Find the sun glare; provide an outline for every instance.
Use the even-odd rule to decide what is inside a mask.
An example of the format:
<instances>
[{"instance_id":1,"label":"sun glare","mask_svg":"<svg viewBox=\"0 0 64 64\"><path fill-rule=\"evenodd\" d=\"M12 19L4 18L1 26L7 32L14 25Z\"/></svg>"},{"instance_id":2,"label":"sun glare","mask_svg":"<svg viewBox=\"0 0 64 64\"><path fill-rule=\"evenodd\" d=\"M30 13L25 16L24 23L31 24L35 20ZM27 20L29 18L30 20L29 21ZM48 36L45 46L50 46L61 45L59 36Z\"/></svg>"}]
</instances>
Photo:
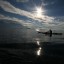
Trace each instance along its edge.
<instances>
[{"instance_id":1,"label":"sun glare","mask_svg":"<svg viewBox=\"0 0 64 64\"><path fill-rule=\"evenodd\" d=\"M42 50L41 46L37 51L37 55L40 56L41 54L41 48Z\"/></svg>"},{"instance_id":2,"label":"sun glare","mask_svg":"<svg viewBox=\"0 0 64 64\"><path fill-rule=\"evenodd\" d=\"M40 6L36 6L33 12L33 17L37 19L38 20L40 21L38 22L42 22L42 21L47 23L48 21L45 19L49 17L45 15L46 11L44 8L45 7ZM36 31L39 31L37 28Z\"/></svg>"},{"instance_id":3,"label":"sun glare","mask_svg":"<svg viewBox=\"0 0 64 64\"><path fill-rule=\"evenodd\" d=\"M36 10L36 18L42 18L42 13L43 11L41 7L37 7Z\"/></svg>"}]
</instances>

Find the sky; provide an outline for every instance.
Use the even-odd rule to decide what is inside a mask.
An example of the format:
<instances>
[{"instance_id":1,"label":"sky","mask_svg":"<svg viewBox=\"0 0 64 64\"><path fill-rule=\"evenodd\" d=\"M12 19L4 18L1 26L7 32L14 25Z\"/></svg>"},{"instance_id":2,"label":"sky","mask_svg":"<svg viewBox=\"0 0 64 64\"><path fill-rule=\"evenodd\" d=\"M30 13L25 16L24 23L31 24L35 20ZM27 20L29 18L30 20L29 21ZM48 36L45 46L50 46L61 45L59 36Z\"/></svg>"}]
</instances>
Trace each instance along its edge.
<instances>
[{"instance_id":1,"label":"sky","mask_svg":"<svg viewBox=\"0 0 64 64\"><path fill-rule=\"evenodd\" d=\"M56 29L60 30L64 30L63 27L64 29L64 0L0 0L0 20L4 19L5 20L10 20L14 22L15 21L19 23L24 26L28 26L31 27L29 26L33 27L47 29L53 29L58 30Z\"/></svg>"}]
</instances>

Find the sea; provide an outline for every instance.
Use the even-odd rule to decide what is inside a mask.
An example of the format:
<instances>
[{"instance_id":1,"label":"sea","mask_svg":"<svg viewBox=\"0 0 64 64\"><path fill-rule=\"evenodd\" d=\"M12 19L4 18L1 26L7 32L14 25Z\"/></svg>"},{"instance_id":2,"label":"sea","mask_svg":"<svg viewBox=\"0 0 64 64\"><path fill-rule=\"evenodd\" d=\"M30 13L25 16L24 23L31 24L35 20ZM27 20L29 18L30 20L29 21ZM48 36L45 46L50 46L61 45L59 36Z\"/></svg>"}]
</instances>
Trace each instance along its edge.
<instances>
[{"instance_id":1,"label":"sea","mask_svg":"<svg viewBox=\"0 0 64 64\"><path fill-rule=\"evenodd\" d=\"M7 27L7 24L4 30L3 24L2 26L0 25L1 26L0 29L0 64L52 64L56 63L59 64L57 63L61 64L64 63L64 35L62 31L62 35L53 35L53 33L51 37L49 34L45 34L39 33L34 29L34 30L30 28L22 28L19 26L15 25L11 27L8 25ZM2 24L2 22L0 23ZM56 32L58 32L57 30ZM14 27L15 26L17 27Z\"/></svg>"}]
</instances>

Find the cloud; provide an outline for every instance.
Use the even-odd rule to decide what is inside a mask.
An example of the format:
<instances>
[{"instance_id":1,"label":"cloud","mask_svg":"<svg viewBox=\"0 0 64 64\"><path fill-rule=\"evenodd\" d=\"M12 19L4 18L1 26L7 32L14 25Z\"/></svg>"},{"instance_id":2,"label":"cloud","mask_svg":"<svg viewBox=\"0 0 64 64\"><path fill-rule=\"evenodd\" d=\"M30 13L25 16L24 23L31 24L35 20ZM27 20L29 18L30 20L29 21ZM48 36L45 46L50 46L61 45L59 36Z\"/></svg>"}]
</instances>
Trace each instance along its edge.
<instances>
[{"instance_id":1,"label":"cloud","mask_svg":"<svg viewBox=\"0 0 64 64\"><path fill-rule=\"evenodd\" d=\"M3 20L1 19L6 20L12 20L10 21L21 23L19 24L24 25L25 21L14 17L5 16L1 14L0 15L0 20Z\"/></svg>"},{"instance_id":2,"label":"cloud","mask_svg":"<svg viewBox=\"0 0 64 64\"><path fill-rule=\"evenodd\" d=\"M64 22L62 23L57 25L53 24L49 24L48 22L48 24L44 23L43 26L45 29L50 30L48 29L57 30L64 30Z\"/></svg>"},{"instance_id":3,"label":"cloud","mask_svg":"<svg viewBox=\"0 0 64 64\"><path fill-rule=\"evenodd\" d=\"M0 15L0 21L2 19L7 20L11 20L11 24L12 22L15 23L17 22L24 26L29 27L34 27L35 29L36 25L35 26L31 23L30 22L26 22L23 20L13 17L5 16L1 14ZM64 30L64 22L60 23L61 22L52 22L48 23L42 23L42 26L40 26L46 29L59 30ZM5 22L7 22L6 20ZM39 26L38 24L37 26Z\"/></svg>"},{"instance_id":4,"label":"cloud","mask_svg":"<svg viewBox=\"0 0 64 64\"><path fill-rule=\"evenodd\" d=\"M16 2L23 2L24 3L30 1L28 0L16 0Z\"/></svg>"},{"instance_id":5,"label":"cloud","mask_svg":"<svg viewBox=\"0 0 64 64\"><path fill-rule=\"evenodd\" d=\"M33 12L29 12L15 7L11 4L9 2L0 0L0 6L4 11L16 14L27 17L28 18L33 20L34 22L35 20L41 22L45 22L41 24L44 26L42 27L47 28L58 29L63 29L64 28L63 24L64 25L63 21L64 21L64 19L63 19L64 17L58 17L59 18L55 17L51 17L47 15L44 15L43 13L42 18L36 18L34 13ZM26 26L30 26L32 24L28 22L29 23L25 23L25 21L17 18L13 17L12 18L8 16L7 17L3 15L0 14L0 19L12 20L18 22L23 25ZM46 3L46 5L47 5L47 4ZM62 23L61 24L61 22L62 22ZM39 25L38 24L38 26L39 26ZM62 27L61 28L61 26L62 26ZM58 27L59 27L60 28L58 28Z\"/></svg>"},{"instance_id":6,"label":"cloud","mask_svg":"<svg viewBox=\"0 0 64 64\"><path fill-rule=\"evenodd\" d=\"M47 3L42 2L42 6L47 6L49 4Z\"/></svg>"},{"instance_id":7,"label":"cloud","mask_svg":"<svg viewBox=\"0 0 64 64\"><path fill-rule=\"evenodd\" d=\"M60 30L64 30L64 22L60 23L56 26L54 27Z\"/></svg>"},{"instance_id":8,"label":"cloud","mask_svg":"<svg viewBox=\"0 0 64 64\"><path fill-rule=\"evenodd\" d=\"M18 8L15 7L8 2L6 1L0 1L0 6L4 11L12 13L17 14L28 17L29 18L33 18L33 17L32 13L28 12L29 11L22 10Z\"/></svg>"},{"instance_id":9,"label":"cloud","mask_svg":"<svg viewBox=\"0 0 64 64\"><path fill-rule=\"evenodd\" d=\"M23 26L32 27L33 27L33 24L28 22L26 23L24 23Z\"/></svg>"},{"instance_id":10,"label":"cloud","mask_svg":"<svg viewBox=\"0 0 64 64\"><path fill-rule=\"evenodd\" d=\"M0 6L4 11L16 14L23 16L24 16L31 19L36 20L43 22L48 22L53 21L54 18L52 17L50 17L46 15L42 15L42 18L35 18L35 14L33 12L29 12L15 7L13 5L6 1L0 1Z\"/></svg>"},{"instance_id":11,"label":"cloud","mask_svg":"<svg viewBox=\"0 0 64 64\"><path fill-rule=\"evenodd\" d=\"M29 22L24 22L26 21L13 17L5 16L1 14L0 15L0 20L11 20L11 23L16 23L17 22L26 27L33 27L33 24ZM7 22L9 21L4 21Z\"/></svg>"},{"instance_id":12,"label":"cloud","mask_svg":"<svg viewBox=\"0 0 64 64\"><path fill-rule=\"evenodd\" d=\"M54 0L47 1L49 0L42 0L42 6L46 7L46 6L50 5L54 5L56 2L56 0L52 1Z\"/></svg>"}]
</instances>

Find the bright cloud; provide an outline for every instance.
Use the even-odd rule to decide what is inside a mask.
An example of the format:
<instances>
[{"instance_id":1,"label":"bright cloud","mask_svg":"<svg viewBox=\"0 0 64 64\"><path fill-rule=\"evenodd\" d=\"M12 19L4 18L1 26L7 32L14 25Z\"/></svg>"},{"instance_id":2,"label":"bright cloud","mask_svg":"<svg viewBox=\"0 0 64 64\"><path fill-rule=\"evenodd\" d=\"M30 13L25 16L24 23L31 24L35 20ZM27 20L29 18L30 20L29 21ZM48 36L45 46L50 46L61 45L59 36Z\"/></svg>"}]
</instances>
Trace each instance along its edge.
<instances>
[{"instance_id":1,"label":"bright cloud","mask_svg":"<svg viewBox=\"0 0 64 64\"><path fill-rule=\"evenodd\" d=\"M28 27L31 26L29 27L33 26L33 24L28 22L26 22L23 20L13 17L5 16L1 14L0 15L0 21L1 19L8 20L12 20L13 22L17 22L24 26ZM60 23L61 22L57 22L53 23L55 22L51 23L52 22L48 23L42 23L42 26L45 28L50 29L48 28L53 29L54 29L61 30L59 29L63 30L64 28L64 22ZM58 25L55 25L56 24Z\"/></svg>"},{"instance_id":2,"label":"bright cloud","mask_svg":"<svg viewBox=\"0 0 64 64\"><path fill-rule=\"evenodd\" d=\"M24 20L19 19L14 17L5 16L1 14L0 15L0 21L1 19L8 20L12 20L13 22L17 22L21 24L22 25L26 24L25 23Z\"/></svg>"},{"instance_id":3,"label":"bright cloud","mask_svg":"<svg viewBox=\"0 0 64 64\"><path fill-rule=\"evenodd\" d=\"M11 20L11 22L14 21L12 22L17 22L24 26L29 27L33 27L33 24L28 22L26 22L23 20L13 17L5 16L1 14L0 15L0 20L4 19L5 20Z\"/></svg>"},{"instance_id":4,"label":"bright cloud","mask_svg":"<svg viewBox=\"0 0 64 64\"><path fill-rule=\"evenodd\" d=\"M35 17L34 13L33 12L29 12L15 7L13 5L6 1L0 1L0 6L4 11L12 13L21 15L22 16L26 16L28 18L32 18L30 19L37 20L43 22L49 22L54 20L54 18L52 17L50 17L46 15L42 15L42 17L40 18Z\"/></svg>"},{"instance_id":5,"label":"bright cloud","mask_svg":"<svg viewBox=\"0 0 64 64\"><path fill-rule=\"evenodd\" d=\"M27 17L29 19L29 18L35 21L35 20L41 22L45 22L41 24L43 25L43 27L47 28L51 28L58 29L58 26L60 30L62 28L63 29L64 28L63 24L64 25L63 21L64 23L64 18L63 20L64 17L58 17L60 18L52 17L48 16L44 14L41 15L41 18L39 18L35 17L35 13L33 12L29 12L15 7L13 5L6 1L0 0L0 6L4 11L16 14L18 14L18 15ZM13 17L14 18L8 17L7 17L3 15L0 14L0 19L12 20L18 22L23 25L26 26L30 26L32 24L30 23L25 23L25 21L23 20L21 20L17 18ZM44 10L43 10L44 12L46 11ZM45 5L47 5L46 3ZM62 21L62 25L61 23ZM28 20L28 21L29 21L30 20ZM39 26L39 25L38 24L38 26Z\"/></svg>"}]
</instances>

